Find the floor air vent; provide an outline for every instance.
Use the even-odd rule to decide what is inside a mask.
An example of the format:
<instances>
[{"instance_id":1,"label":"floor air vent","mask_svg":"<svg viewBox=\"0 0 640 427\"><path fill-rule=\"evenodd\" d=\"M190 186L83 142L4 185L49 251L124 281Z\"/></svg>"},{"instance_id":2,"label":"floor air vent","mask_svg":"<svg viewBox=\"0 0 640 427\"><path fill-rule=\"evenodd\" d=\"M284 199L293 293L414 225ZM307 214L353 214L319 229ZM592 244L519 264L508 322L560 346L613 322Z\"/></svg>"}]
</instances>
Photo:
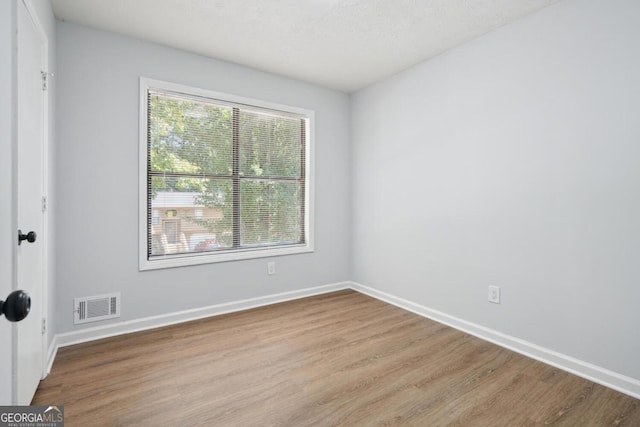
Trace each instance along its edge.
<instances>
[{"instance_id":1,"label":"floor air vent","mask_svg":"<svg viewBox=\"0 0 640 427\"><path fill-rule=\"evenodd\" d=\"M79 298L74 298L74 324L78 324L103 320L120 317L120 293L115 293L111 294Z\"/></svg>"}]
</instances>

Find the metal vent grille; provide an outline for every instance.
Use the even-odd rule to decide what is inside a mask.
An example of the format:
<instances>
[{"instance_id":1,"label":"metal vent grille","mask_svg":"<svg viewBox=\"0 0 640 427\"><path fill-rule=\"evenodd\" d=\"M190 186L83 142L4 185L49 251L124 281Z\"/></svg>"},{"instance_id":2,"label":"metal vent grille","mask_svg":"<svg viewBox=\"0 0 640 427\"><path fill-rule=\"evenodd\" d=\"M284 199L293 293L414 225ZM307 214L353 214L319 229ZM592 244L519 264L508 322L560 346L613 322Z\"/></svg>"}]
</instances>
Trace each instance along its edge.
<instances>
[{"instance_id":1,"label":"metal vent grille","mask_svg":"<svg viewBox=\"0 0 640 427\"><path fill-rule=\"evenodd\" d=\"M101 295L74 299L74 324L78 324L103 320L120 317L120 293Z\"/></svg>"}]
</instances>

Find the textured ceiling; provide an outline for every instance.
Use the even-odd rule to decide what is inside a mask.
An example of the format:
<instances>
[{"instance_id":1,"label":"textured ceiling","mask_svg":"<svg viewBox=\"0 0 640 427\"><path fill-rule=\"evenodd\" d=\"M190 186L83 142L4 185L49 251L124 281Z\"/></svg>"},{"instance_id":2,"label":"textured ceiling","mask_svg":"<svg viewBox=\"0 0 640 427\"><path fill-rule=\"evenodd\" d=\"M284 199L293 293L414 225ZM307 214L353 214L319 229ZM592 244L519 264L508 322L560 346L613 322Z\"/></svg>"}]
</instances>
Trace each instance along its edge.
<instances>
[{"instance_id":1,"label":"textured ceiling","mask_svg":"<svg viewBox=\"0 0 640 427\"><path fill-rule=\"evenodd\" d=\"M152 41L173 47L306 81L347 92L352 92L519 18L559 0L52 0L54 11L59 19Z\"/></svg>"}]
</instances>

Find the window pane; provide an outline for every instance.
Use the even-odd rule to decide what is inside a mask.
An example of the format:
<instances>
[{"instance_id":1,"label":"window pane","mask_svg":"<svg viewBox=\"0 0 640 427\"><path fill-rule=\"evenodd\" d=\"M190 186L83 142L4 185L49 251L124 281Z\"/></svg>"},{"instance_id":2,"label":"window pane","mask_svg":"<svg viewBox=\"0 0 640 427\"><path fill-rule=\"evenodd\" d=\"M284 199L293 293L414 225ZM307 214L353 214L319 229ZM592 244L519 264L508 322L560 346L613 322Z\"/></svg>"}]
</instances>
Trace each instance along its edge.
<instances>
[{"instance_id":1,"label":"window pane","mask_svg":"<svg viewBox=\"0 0 640 427\"><path fill-rule=\"evenodd\" d=\"M240 174L244 176L291 177L297 178L301 176L301 157L303 146L301 125L301 119L249 111L240 110Z\"/></svg>"},{"instance_id":2,"label":"window pane","mask_svg":"<svg viewBox=\"0 0 640 427\"><path fill-rule=\"evenodd\" d=\"M156 256L185 253L214 251L232 246L232 179L172 178L153 176L151 188L151 208L154 213L151 230L151 256ZM176 188L185 188L177 191Z\"/></svg>"},{"instance_id":3,"label":"window pane","mask_svg":"<svg viewBox=\"0 0 640 427\"><path fill-rule=\"evenodd\" d=\"M233 129L232 108L195 101L176 98L163 94L151 94L149 96L149 126L151 170L156 171L199 174L230 175L232 171Z\"/></svg>"},{"instance_id":4,"label":"window pane","mask_svg":"<svg viewBox=\"0 0 640 427\"><path fill-rule=\"evenodd\" d=\"M242 246L303 243L304 235L302 231L303 220L302 215L302 185L296 181L284 181L243 179L240 183L241 227L241 234L240 238Z\"/></svg>"}]
</instances>

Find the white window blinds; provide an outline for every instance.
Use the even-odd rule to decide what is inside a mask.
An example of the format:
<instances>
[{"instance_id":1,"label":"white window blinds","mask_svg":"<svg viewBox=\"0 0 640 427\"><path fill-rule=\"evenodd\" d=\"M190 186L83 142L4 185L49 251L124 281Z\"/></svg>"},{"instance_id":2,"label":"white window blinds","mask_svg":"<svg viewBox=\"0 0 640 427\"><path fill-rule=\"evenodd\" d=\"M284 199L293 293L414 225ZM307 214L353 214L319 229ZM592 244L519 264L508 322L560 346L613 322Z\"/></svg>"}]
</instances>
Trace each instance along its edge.
<instances>
[{"instance_id":1,"label":"white window blinds","mask_svg":"<svg viewBox=\"0 0 640 427\"><path fill-rule=\"evenodd\" d=\"M307 244L307 227L308 137L309 118L305 115L151 87L146 90L146 233L146 260L208 255L242 251L252 251Z\"/></svg>"}]
</instances>

